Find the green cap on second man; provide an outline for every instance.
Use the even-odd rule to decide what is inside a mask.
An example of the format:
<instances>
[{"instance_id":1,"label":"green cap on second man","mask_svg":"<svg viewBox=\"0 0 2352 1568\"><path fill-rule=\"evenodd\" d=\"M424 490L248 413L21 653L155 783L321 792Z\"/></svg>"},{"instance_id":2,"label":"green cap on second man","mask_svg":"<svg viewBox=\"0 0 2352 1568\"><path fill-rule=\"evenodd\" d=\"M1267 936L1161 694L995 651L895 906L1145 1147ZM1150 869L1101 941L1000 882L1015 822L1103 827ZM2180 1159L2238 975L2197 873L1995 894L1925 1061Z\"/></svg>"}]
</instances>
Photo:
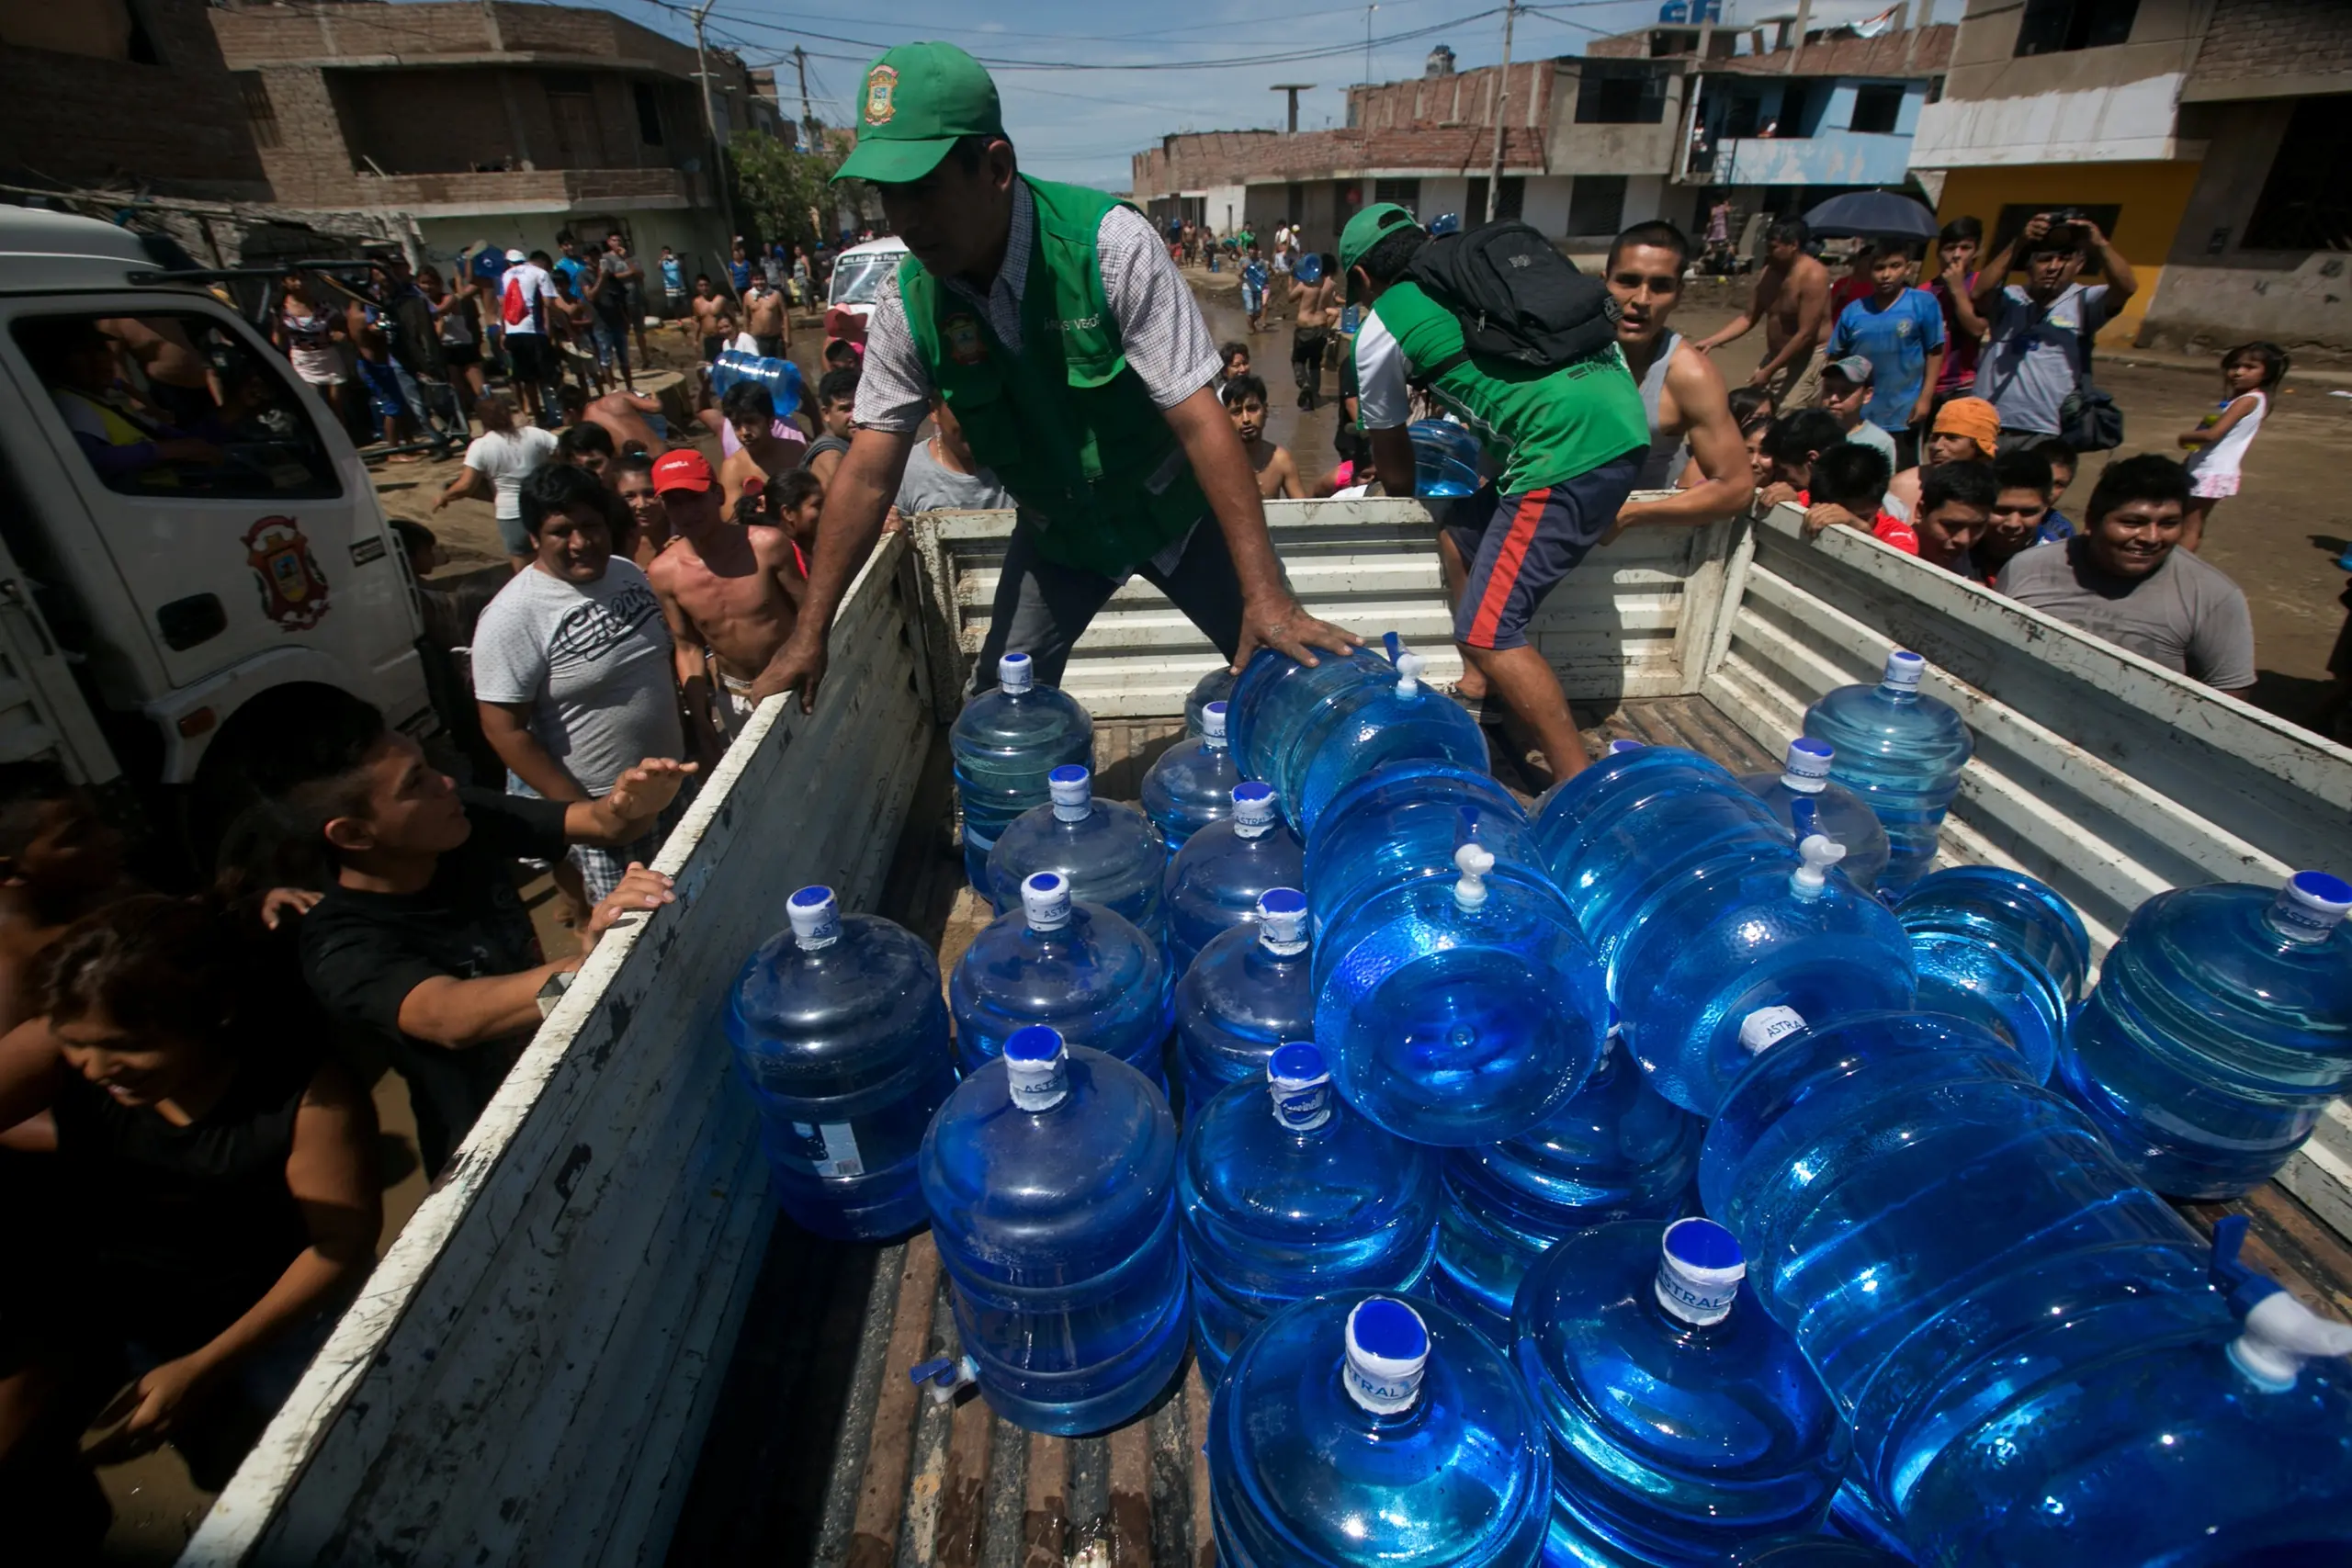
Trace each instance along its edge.
<instances>
[{"instance_id":1,"label":"green cap on second man","mask_svg":"<svg viewBox=\"0 0 2352 1568\"><path fill-rule=\"evenodd\" d=\"M1392 202L1377 202L1360 210L1344 225L1336 254L1343 278L1349 278L1348 290L1351 299L1353 293L1351 276L1353 270L1385 236L1398 229L1416 226L1417 220L1406 208Z\"/></svg>"},{"instance_id":2,"label":"green cap on second man","mask_svg":"<svg viewBox=\"0 0 2352 1568\"><path fill-rule=\"evenodd\" d=\"M924 41L895 47L881 56L866 72L860 101L856 145L832 178L857 178L884 183L907 183L928 175L956 141L968 135L1004 136L998 92L987 71L966 51L948 42Z\"/></svg>"}]
</instances>

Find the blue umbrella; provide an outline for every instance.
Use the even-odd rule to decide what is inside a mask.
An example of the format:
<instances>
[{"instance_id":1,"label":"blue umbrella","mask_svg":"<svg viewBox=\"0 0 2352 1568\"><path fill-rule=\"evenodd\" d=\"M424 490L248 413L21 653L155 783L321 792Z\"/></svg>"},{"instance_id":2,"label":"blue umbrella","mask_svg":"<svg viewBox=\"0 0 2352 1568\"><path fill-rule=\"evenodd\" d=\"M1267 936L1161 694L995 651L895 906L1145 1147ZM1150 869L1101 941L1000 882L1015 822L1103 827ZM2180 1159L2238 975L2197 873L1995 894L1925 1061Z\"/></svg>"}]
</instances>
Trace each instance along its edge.
<instances>
[{"instance_id":1,"label":"blue umbrella","mask_svg":"<svg viewBox=\"0 0 2352 1568\"><path fill-rule=\"evenodd\" d=\"M1806 222L1815 236L1933 240L1939 231L1934 213L1916 200L1891 191L1871 190L1842 195L1822 203L1804 215Z\"/></svg>"}]
</instances>

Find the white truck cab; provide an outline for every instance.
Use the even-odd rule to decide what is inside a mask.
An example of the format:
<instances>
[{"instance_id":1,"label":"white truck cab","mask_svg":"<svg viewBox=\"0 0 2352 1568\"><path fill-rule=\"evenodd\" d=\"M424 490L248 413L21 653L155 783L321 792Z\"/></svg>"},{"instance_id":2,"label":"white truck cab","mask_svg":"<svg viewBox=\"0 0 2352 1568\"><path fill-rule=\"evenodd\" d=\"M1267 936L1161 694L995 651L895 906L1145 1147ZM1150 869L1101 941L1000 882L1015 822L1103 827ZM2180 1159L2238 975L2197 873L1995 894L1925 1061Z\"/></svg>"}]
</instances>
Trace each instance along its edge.
<instances>
[{"instance_id":1,"label":"white truck cab","mask_svg":"<svg viewBox=\"0 0 2352 1568\"><path fill-rule=\"evenodd\" d=\"M903 240L891 236L848 247L838 255L831 278L824 327L828 340L864 341L866 325L884 279L894 273L910 251Z\"/></svg>"},{"instance_id":2,"label":"white truck cab","mask_svg":"<svg viewBox=\"0 0 2352 1568\"><path fill-rule=\"evenodd\" d=\"M73 781L96 787L122 783L149 802L232 764L241 710L261 694L300 682L339 688L375 702L392 725L420 735L436 727L417 646L422 628L406 562L365 467L338 421L240 313L206 288L164 275L137 235L107 223L41 210L0 207L0 763L52 755Z\"/></svg>"}]
</instances>

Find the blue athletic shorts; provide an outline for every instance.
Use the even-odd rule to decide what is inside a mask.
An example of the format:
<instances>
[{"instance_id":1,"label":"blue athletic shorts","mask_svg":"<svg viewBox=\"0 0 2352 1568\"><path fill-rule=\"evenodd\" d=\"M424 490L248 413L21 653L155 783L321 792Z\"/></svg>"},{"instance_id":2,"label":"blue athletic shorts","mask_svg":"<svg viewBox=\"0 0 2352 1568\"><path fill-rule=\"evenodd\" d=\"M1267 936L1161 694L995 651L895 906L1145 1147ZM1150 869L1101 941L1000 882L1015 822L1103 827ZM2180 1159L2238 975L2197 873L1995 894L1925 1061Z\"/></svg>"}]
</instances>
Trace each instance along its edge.
<instances>
[{"instance_id":1,"label":"blue athletic shorts","mask_svg":"<svg viewBox=\"0 0 2352 1568\"><path fill-rule=\"evenodd\" d=\"M1448 524L1446 530L1472 565L1454 617L1454 640L1470 648L1501 651L1527 646L1526 625L1550 590L1578 564L1612 525L1637 479L1646 449L1637 449L1568 480L1516 496L1498 494L1491 486L1457 505L1464 518L1483 521Z\"/></svg>"}]
</instances>

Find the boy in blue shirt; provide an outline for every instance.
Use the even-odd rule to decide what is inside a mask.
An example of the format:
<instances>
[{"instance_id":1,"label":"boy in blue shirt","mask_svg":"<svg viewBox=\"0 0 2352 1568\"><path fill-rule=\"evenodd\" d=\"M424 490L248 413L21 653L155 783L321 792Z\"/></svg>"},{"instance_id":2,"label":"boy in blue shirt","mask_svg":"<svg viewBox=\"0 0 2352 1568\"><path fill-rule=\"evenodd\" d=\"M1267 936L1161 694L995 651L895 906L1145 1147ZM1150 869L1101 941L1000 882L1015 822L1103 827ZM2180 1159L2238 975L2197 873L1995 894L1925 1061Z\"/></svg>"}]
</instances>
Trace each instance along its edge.
<instances>
[{"instance_id":1,"label":"boy in blue shirt","mask_svg":"<svg viewBox=\"0 0 2352 1568\"><path fill-rule=\"evenodd\" d=\"M1856 355L1870 361L1874 372L1872 392L1862 417L1890 435L1896 445L1898 470L1917 463L1917 428L1933 409L1933 391L1946 347L1942 311L1934 295L1909 286L1911 261L1907 247L1892 242L1880 246L1871 264L1872 295L1848 304L1837 319L1826 353L1827 362Z\"/></svg>"}]
</instances>

